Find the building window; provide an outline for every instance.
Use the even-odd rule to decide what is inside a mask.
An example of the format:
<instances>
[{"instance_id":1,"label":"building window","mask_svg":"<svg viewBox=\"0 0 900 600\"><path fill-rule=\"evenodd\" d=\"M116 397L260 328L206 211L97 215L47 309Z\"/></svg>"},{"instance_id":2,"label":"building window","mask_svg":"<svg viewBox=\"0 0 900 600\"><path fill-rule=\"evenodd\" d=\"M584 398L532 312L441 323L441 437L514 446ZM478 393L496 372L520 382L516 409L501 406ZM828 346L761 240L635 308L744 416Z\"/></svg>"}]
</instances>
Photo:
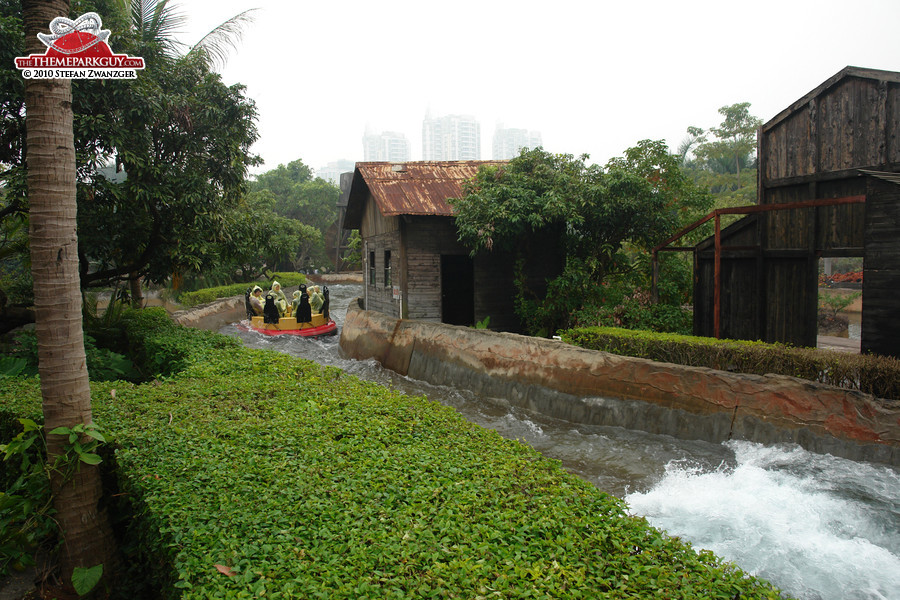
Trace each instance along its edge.
<instances>
[{"instance_id":1,"label":"building window","mask_svg":"<svg viewBox=\"0 0 900 600\"><path fill-rule=\"evenodd\" d=\"M391 252L387 249L384 253L384 282L385 288L389 288L392 286L391 271Z\"/></svg>"},{"instance_id":2,"label":"building window","mask_svg":"<svg viewBox=\"0 0 900 600\"><path fill-rule=\"evenodd\" d=\"M369 276L369 286L376 286L375 267L375 252L369 252L368 262Z\"/></svg>"}]
</instances>

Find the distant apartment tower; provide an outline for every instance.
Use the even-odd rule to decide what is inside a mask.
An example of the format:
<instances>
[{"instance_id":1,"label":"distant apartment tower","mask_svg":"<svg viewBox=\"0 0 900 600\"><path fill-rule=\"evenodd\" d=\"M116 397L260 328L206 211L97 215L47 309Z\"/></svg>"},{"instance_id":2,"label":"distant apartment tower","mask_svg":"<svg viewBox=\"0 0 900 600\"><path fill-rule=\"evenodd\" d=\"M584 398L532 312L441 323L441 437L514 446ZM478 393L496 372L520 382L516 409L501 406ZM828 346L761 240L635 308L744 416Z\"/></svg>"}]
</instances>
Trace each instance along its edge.
<instances>
[{"instance_id":1,"label":"distant apartment tower","mask_svg":"<svg viewBox=\"0 0 900 600\"><path fill-rule=\"evenodd\" d=\"M388 131L380 133L371 133L367 130L363 137L364 161L406 162L410 160L410 144L405 135L401 133Z\"/></svg>"},{"instance_id":2,"label":"distant apartment tower","mask_svg":"<svg viewBox=\"0 0 900 600\"><path fill-rule=\"evenodd\" d=\"M340 160L328 163L327 166L316 169L315 172L316 176L329 182L337 186L339 183L341 173L353 171L355 167L355 163L352 161L344 159L340 159Z\"/></svg>"},{"instance_id":3,"label":"distant apartment tower","mask_svg":"<svg viewBox=\"0 0 900 600\"><path fill-rule=\"evenodd\" d=\"M481 160L481 137L480 126L474 117L465 115L450 115L434 118L427 114L424 119L422 136L423 144L423 160Z\"/></svg>"},{"instance_id":4,"label":"distant apartment tower","mask_svg":"<svg viewBox=\"0 0 900 600\"><path fill-rule=\"evenodd\" d=\"M502 124L497 126L493 137L492 152L492 159L497 160L504 160L514 158L519 155L521 148L533 149L542 145L542 140L540 132L514 128L504 128Z\"/></svg>"}]
</instances>

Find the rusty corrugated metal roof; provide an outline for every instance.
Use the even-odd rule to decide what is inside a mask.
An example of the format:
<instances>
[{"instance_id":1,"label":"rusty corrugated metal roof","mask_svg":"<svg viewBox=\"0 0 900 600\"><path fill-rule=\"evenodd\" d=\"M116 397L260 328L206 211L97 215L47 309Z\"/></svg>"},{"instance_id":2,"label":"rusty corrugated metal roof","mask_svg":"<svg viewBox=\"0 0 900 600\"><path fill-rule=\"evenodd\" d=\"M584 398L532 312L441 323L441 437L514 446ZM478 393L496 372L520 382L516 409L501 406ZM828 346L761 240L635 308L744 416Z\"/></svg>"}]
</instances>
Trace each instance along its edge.
<instances>
[{"instance_id":1,"label":"rusty corrugated metal roof","mask_svg":"<svg viewBox=\"0 0 900 600\"><path fill-rule=\"evenodd\" d=\"M886 172L871 170L862 169L858 169L860 173L886 181L900 185L900 173Z\"/></svg>"},{"instance_id":2,"label":"rusty corrugated metal roof","mask_svg":"<svg viewBox=\"0 0 900 600\"><path fill-rule=\"evenodd\" d=\"M463 183L474 176L482 165L491 164L503 164L507 161L415 161L402 163L378 162L361 162L356 164L356 169L375 200L383 216L418 215L452 216L453 210L447 199L461 197Z\"/></svg>"}]
</instances>

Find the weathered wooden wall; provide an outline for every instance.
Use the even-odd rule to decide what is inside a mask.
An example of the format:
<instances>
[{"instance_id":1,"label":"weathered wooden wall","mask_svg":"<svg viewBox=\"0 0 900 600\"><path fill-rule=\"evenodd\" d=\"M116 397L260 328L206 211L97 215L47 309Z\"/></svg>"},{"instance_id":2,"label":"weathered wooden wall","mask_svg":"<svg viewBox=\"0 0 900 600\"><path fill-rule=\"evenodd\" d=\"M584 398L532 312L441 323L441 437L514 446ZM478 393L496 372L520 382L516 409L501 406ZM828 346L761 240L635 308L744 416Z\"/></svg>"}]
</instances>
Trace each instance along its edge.
<instances>
[{"instance_id":1,"label":"weathered wooden wall","mask_svg":"<svg viewBox=\"0 0 900 600\"><path fill-rule=\"evenodd\" d=\"M368 308L394 316L400 316L400 301L393 298L392 286L387 286L384 277L384 251L391 251L393 285L398 285L399 267L401 259L401 234L399 217L384 217L379 211L373 198L369 195L366 201L362 220L360 226L360 234L364 241L363 248L363 258L365 297ZM374 273L370 271L374 266ZM374 274L374 281L370 276Z\"/></svg>"},{"instance_id":2,"label":"weathered wooden wall","mask_svg":"<svg viewBox=\"0 0 900 600\"><path fill-rule=\"evenodd\" d=\"M758 204L763 205L790 204L808 201L866 195L866 178L859 169L900 172L900 143L895 139L900 133L900 73L847 67L761 127L758 138ZM755 219L758 238L752 243L758 258L723 255L721 335L810 346L816 345L817 273L819 257L863 256L868 252L867 205L857 204L760 213ZM695 331L709 333L712 328L712 272L709 243L698 247L695 299ZM746 240L732 239L723 230L723 246L746 245ZM895 221L894 237L900 237L900 223Z\"/></svg>"},{"instance_id":3,"label":"weathered wooden wall","mask_svg":"<svg viewBox=\"0 0 900 600\"><path fill-rule=\"evenodd\" d=\"M725 248L721 262L721 318L720 329L723 337L734 339L762 339L764 333L760 309L765 286L760 279L761 270L757 218L753 214L722 230L722 238L730 248L738 247L740 250ZM695 253L694 278L694 335L714 337L714 240L709 238L697 246Z\"/></svg>"},{"instance_id":4,"label":"weathered wooden wall","mask_svg":"<svg viewBox=\"0 0 900 600\"><path fill-rule=\"evenodd\" d=\"M407 318L442 321L441 274L441 255L468 255L467 251L457 240L457 232L452 218L439 216L427 217L411 217L404 217L403 227L407 278L405 284L404 295L407 305L403 315Z\"/></svg>"},{"instance_id":5,"label":"weathered wooden wall","mask_svg":"<svg viewBox=\"0 0 900 600\"><path fill-rule=\"evenodd\" d=\"M867 197L866 240L866 253L863 286L863 298L861 351L891 356L900 358L900 185L870 176Z\"/></svg>"}]
</instances>

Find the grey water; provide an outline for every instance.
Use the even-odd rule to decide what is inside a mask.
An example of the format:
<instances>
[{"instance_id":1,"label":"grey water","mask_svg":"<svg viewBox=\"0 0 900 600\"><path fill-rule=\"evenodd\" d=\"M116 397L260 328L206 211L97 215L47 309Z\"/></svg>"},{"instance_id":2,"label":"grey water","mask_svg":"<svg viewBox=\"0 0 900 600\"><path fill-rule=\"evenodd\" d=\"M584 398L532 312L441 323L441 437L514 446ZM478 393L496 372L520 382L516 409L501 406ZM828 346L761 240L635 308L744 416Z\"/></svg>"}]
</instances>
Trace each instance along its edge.
<instances>
[{"instance_id":1,"label":"grey water","mask_svg":"<svg viewBox=\"0 0 900 600\"><path fill-rule=\"evenodd\" d=\"M416 381L384 369L374 361L347 360L340 356L337 336L315 340L287 336L269 337L229 325L219 331L240 338L247 346L278 351L342 369L361 378L411 395L422 396L452 407L469 420L511 439L521 440L603 490L626 500L632 514L643 516L655 526L738 565L743 571L768 579L789 596L806 600L900 600L900 469L811 453L793 445L768 446L735 440L721 444L684 440L614 427L597 427L557 420L509 406L502 398L488 398L463 390ZM350 300L363 294L360 285L332 285L331 294L332 315L340 327Z\"/></svg>"}]
</instances>

